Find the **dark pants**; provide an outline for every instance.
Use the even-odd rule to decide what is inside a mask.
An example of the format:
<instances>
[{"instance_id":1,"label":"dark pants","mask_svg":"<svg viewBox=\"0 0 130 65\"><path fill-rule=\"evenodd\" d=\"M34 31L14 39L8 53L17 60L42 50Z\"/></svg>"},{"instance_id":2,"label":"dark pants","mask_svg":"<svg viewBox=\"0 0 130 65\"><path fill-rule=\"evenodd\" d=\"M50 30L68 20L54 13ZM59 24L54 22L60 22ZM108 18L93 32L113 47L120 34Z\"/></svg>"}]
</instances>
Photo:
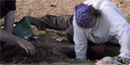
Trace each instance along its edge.
<instances>
[{"instance_id":1,"label":"dark pants","mask_svg":"<svg viewBox=\"0 0 130 65\"><path fill-rule=\"evenodd\" d=\"M66 30L66 36L68 40L70 43L74 43L73 38L73 33L74 35L72 22L73 20L73 15L69 15L59 16L49 15L45 15L47 16L44 16L40 18L41 23L41 25L43 21L46 25L46 28L58 30Z\"/></svg>"}]
</instances>

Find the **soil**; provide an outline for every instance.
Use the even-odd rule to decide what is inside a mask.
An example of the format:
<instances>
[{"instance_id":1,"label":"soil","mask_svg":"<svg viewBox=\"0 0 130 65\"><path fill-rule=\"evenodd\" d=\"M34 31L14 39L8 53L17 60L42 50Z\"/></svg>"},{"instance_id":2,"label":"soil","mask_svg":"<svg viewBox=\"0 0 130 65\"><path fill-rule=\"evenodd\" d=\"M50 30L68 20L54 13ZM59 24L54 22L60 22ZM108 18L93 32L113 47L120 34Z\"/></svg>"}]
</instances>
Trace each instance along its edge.
<instances>
[{"instance_id":1,"label":"soil","mask_svg":"<svg viewBox=\"0 0 130 65\"><path fill-rule=\"evenodd\" d=\"M96 59L100 59L106 56L116 56L120 53L119 52L120 47L121 46L108 43L104 44L96 45L91 42L89 42L88 51L88 61L84 62L80 62L80 61L75 59L74 44L68 42L68 41L64 35L62 36L55 34L61 32L59 33L65 34L65 31L54 30L48 29L45 31L38 31L36 27L34 26L32 26L34 34L34 35L39 37L39 39L33 39L29 41L32 42L36 48L36 55L33 56L26 54L25 50L20 47L17 45L13 46L9 45L3 50L1 50L1 56L0 63L3 64L94 64ZM17 6L17 10L15 11L16 15L16 21L18 21L22 19L23 17L28 15L36 17L41 17L47 14L54 15L58 15L56 16L63 15L72 15L74 11L74 6L85 1L86 0L17 0L16 5ZM128 0L112 0L112 2L116 4L121 10L124 14L130 24L130 1ZM55 40L60 37L64 39L64 41L58 42Z\"/></svg>"}]
</instances>

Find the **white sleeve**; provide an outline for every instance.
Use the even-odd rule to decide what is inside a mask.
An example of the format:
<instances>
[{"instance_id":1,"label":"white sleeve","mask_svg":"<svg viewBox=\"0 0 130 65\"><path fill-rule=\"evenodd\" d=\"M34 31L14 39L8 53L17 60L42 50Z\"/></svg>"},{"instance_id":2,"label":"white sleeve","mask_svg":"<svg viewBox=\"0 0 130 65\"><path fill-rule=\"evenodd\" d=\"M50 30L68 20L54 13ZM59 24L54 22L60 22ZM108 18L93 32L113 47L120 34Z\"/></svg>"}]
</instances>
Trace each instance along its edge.
<instances>
[{"instance_id":1,"label":"white sleeve","mask_svg":"<svg viewBox=\"0 0 130 65\"><path fill-rule=\"evenodd\" d=\"M87 44L87 39L85 34L83 30L83 28L79 27L76 23L75 18L75 14L73 19L74 31L74 36L75 48L76 58L82 60L86 60Z\"/></svg>"},{"instance_id":2,"label":"white sleeve","mask_svg":"<svg viewBox=\"0 0 130 65\"><path fill-rule=\"evenodd\" d=\"M119 57L120 56L127 58L130 58L130 26L125 18L124 18L119 14L118 13L114 8L110 6L107 6L102 10L102 14L110 24L110 35L115 36L119 41L120 47L121 45Z\"/></svg>"}]
</instances>

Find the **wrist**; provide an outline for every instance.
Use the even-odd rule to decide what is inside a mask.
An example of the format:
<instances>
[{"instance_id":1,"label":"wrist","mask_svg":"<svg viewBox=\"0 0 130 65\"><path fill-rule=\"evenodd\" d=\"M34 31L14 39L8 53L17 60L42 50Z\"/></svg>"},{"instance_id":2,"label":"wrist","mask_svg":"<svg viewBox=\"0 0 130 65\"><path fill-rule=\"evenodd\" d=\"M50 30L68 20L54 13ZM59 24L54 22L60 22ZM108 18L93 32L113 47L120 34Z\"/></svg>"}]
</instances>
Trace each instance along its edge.
<instances>
[{"instance_id":1,"label":"wrist","mask_svg":"<svg viewBox=\"0 0 130 65\"><path fill-rule=\"evenodd\" d=\"M86 56L76 56L76 59L81 60L87 60Z\"/></svg>"},{"instance_id":2,"label":"wrist","mask_svg":"<svg viewBox=\"0 0 130 65\"><path fill-rule=\"evenodd\" d=\"M125 51L121 53L120 52L119 57L130 58L130 53L129 55L130 52L129 51Z\"/></svg>"}]
</instances>

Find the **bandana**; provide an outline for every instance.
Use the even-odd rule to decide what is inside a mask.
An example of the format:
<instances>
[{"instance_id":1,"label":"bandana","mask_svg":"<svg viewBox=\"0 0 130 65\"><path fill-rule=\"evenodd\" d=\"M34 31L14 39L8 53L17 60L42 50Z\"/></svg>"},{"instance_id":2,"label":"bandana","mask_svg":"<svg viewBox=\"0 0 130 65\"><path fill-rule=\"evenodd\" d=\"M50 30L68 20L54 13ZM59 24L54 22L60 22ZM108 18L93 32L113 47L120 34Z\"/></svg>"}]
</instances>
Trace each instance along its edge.
<instances>
[{"instance_id":1,"label":"bandana","mask_svg":"<svg viewBox=\"0 0 130 65\"><path fill-rule=\"evenodd\" d=\"M77 6L75 6L75 12L76 22L79 27L85 28L89 25L93 18L94 14L90 9L90 8L92 5L81 4Z\"/></svg>"}]
</instances>

